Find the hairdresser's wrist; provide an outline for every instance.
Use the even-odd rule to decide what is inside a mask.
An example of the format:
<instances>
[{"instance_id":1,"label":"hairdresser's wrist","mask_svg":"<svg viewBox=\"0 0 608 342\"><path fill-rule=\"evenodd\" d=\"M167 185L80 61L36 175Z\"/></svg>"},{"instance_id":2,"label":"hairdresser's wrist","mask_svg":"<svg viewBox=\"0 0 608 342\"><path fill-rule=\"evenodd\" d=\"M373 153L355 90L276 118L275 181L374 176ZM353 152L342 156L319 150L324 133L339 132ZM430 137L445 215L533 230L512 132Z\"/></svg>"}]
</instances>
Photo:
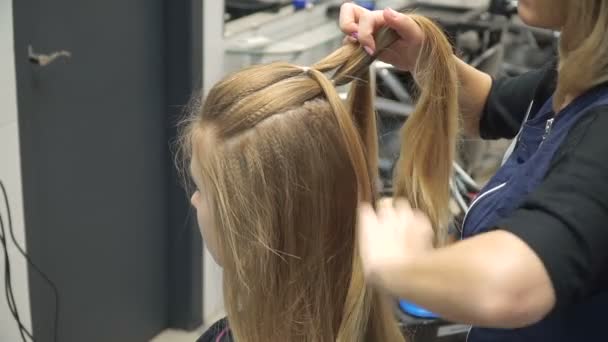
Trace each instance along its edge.
<instances>
[{"instance_id":1,"label":"hairdresser's wrist","mask_svg":"<svg viewBox=\"0 0 608 342\"><path fill-rule=\"evenodd\" d=\"M425 246L425 244L414 244L410 242L403 245L401 253L369 267L367 274L368 281L374 286L392 295L405 298L410 295L411 289L409 286L413 277L419 276L420 266L429 255L433 252L434 248L429 244Z\"/></svg>"},{"instance_id":2,"label":"hairdresser's wrist","mask_svg":"<svg viewBox=\"0 0 608 342\"><path fill-rule=\"evenodd\" d=\"M413 253L404 253L401 258L390 263L387 263L377 269L367 277L373 285L385 292L398 297L402 297L410 292L408 285L408 279L415 277L416 267L420 260L425 257L426 252L415 256Z\"/></svg>"}]
</instances>

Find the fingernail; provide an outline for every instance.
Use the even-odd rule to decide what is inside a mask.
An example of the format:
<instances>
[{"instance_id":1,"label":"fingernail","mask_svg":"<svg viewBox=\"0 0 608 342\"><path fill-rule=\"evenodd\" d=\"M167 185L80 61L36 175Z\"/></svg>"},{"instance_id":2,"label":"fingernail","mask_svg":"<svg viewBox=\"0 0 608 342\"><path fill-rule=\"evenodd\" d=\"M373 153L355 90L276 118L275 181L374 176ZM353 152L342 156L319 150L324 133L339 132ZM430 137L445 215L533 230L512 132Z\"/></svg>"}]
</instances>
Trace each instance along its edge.
<instances>
[{"instance_id":1,"label":"fingernail","mask_svg":"<svg viewBox=\"0 0 608 342\"><path fill-rule=\"evenodd\" d=\"M351 37L355 38L353 39L358 39L358 32L353 32L351 35Z\"/></svg>"},{"instance_id":2,"label":"fingernail","mask_svg":"<svg viewBox=\"0 0 608 342\"><path fill-rule=\"evenodd\" d=\"M354 43L358 42L359 41L355 38L351 36L348 36L346 37L349 42Z\"/></svg>"},{"instance_id":3,"label":"fingernail","mask_svg":"<svg viewBox=\"0 0 608 342\"><path fill-rule=\"evenodd\" d=\"M387 9L389 13L392 18L397 18L397 17L399 13L392 9L393 8L388 7L385 9Z\"/></svg>"},{"instance_id":4,"label":"fingernail","mask_svg":"<svg viewBox=\"0 0 608 342\"><path fill-rule=\"evenodd\" d=\"M374 55L374 50L371 48L367 46L364 46L364 50L370 55Z\"/></svg>"}]
</instances>

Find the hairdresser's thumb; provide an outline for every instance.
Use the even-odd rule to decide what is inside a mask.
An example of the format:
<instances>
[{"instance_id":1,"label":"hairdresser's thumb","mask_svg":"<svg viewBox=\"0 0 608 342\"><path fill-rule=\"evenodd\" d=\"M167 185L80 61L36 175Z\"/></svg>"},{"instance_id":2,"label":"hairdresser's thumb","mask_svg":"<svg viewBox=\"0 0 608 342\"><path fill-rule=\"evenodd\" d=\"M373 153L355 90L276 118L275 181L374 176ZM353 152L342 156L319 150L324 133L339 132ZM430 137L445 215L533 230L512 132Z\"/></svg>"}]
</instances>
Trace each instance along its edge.
<instances>
[{"instance_id":1,"label":"hairdresser's thumb","mask_svg":"<svg viewBox=\"0 0 608 342\"><path fill-rule=\"evenodd\" d=\"M421 44L424 37L424 35L421 29L412 18L407 15L398 12L390 8L386 8L383 13L386 25L394 30L407 45L416 46Z\"/></svg>"}]
</instances>

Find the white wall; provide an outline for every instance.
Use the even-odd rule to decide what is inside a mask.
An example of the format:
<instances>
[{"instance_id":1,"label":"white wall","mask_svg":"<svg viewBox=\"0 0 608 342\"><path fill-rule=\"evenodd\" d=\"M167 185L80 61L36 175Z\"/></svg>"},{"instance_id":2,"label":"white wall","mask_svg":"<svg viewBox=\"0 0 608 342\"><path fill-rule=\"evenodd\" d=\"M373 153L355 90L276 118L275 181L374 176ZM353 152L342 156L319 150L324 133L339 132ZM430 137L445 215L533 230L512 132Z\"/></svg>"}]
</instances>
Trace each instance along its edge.
<instances>
[{"instance_id":1,"label":"white wall","mask_svg":"<svg viewBox=\"0 0 608 342\"><path fill-rule=\"evenodd\" d=\"M12 8L12 0L0 0L0 179L7 189L15 234L19 243L25 247L25 237L23 213L23 206L21 178L16 96L13 23ZM31 318L27 270L25 261L13 245L11 240L9 248L14 293L16 298L18 309L25 326L31 331ZM17 325L13 318L10 314L4 293L4 256L0 252L0 315L0 341L20 341ZM0 198L0 210L6 227L7 219L4 201Z\"/></svg>"},{"instance_id":2,"label":"white wall","mask_svg":"<svg viewBox=\"0 0 608 342\"><path fill-rule=\"evenodd\" d=\"M203 93L208 92L213 85L221 79L223 71L224 47L223 33L224 27L223 21L224 11L224 0L203 0ZM203 258L203 282L204 286L203 299L203 317L204 325L208 326L224 315L221 269L217 265L206 249Z\"/></svg>"}]
</instances>

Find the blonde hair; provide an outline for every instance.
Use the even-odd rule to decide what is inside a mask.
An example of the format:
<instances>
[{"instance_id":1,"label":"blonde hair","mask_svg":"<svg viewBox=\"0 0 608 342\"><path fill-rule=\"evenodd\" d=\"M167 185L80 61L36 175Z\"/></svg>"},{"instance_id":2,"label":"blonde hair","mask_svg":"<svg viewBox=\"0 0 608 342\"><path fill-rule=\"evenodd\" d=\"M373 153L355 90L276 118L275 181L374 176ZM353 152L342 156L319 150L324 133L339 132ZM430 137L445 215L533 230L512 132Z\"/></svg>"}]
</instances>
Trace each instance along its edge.
<instances>
[{"instance_id":1,"label":"blonde hair","mask_svg":"<svg viewBox=\"0 0 608 342\"><path fill-rule=\"evenodd\" d=\"M400 156L396 166L394 178L394 193L396 197L404 197L410 201L411 205L425 213L429 218L435 232L435 245L440 246L446 244L448 223L451 217L449 209L450 194L449 189L459 130L458 83L457 71L451 45L441 29L428 19L417 15L410 16L421 27L425 38L414 69L415 78L420 89L420 93L414 112L408 119L402 130Z\"/></svg>"},{"instance_id":2,"label":"blonde hair","mask_svg":"<svg viewBox=\"0 0 608 342\"><path fill-rule=\"evenodd\" d=\"M554 108L560 109L568 96L577 96L594 87L608 81L608 1L602 0L562 0L558 6L562 6L565 19L560 40L560 62L558 68L558 81L554 99Z\"/></svg>"},{"instance_id":3,"label":"blonde hair","mask_svg":"<svg viewBox=\"0 0 608 342\"><path fill-rule=\"evenodd\" d=\"M237 341L339 341L343 342L384 341L403 341L391 304L385 296L366 286L356 246L356 208L360 201L373 202L377 199L374 184L377 172L377 141L373 97L368 68L374 59L357 44L348 44L309 68L279 62L247 68L227 77L213 87L200 109L196 111L185 127L181 145L185 162L195 164L200 173L191 175L212 200L211 206L216 222L219 252L223 267L224 299L231 329ZM429 136L444 142L455 137L454 89L451 68L440 67L442 62L449 66L450 61L440 60L440 64L421 62L415 70L422 89L419 105L404 130L404 148L397 177L402 194L433 217L433 223L438 227L443 216L443 190L452 163L438 157L453 158L453 140L440 147ZM423 45L421 57L430 59L443 58L449 46L440 30L428 19L413 16L429 36ZM393 31L384 28L376 36L378 54L398 39ZM339 98L336 87L351 83L347 103ZM422 148L421 153L413 153L411 148ZM439 50L430 45L441 44ZM421 136L417 129L427 131ZM446 169L438 173L437 166Z\"/></svg>"},{"instance_id":4,"label":"blonde hair","mask_svg":"<svg viewBox=\"0 0 608 342\"><path fill-rule=\"evenodd\" d=\"M182 145L186 157L201 173L191 175L209 196L218 231L218 246L223 268L224 298L231 329L237 341L403 341L391 304L379 293L366 286L356 248L356 209L359 201L375 201L374 177L376 173L377 137L368 67L373 60L358 46L349 44L307 69L286 63L275 63L247 68L227 77L213 87L199 110L185 129ZM339 98L336 86L352 83L347 104ZM385 47L396 38L387 32L380 40Z\"/></svg>"}]
</instances>

